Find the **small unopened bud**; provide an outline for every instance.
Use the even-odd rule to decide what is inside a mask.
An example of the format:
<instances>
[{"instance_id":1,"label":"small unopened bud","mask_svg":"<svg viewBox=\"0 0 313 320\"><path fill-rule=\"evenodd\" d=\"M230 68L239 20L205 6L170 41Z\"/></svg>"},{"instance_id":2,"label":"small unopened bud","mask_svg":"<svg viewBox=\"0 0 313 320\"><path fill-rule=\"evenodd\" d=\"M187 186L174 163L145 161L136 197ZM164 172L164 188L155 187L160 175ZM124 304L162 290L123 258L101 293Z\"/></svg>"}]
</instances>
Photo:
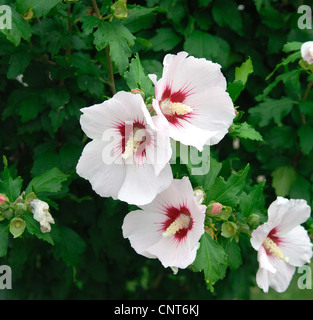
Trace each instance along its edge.
<instances>
[{"instance_id":1,"label":"small unopened bud","mask_svg":"<svg viewBox=\"0 0 313 320\"><path fill-rule=\"evenodd\" d=\"M140 94L144 101L145 99L145 93L141 90L137 88L136 88L132 90L131 89L131 93L136 94Z\"/></svg>"},{"instance_id":2,"label":"small unopened bud","mask_svg":"<svg viewBox=\"0 0 313 320\"><path fill-rule=\"evenodd\" d=\"M257 214L253 213L248 217L247 222L250 226L254 226L258 224L260 221L260 216Z\"/></svg>"},{"instance_id":3,"label":"small unopened bud","mask_svg":"<svg viewBox=\"0 0 313 320\"><path fill-rule=\"evenodd\" d=\"M212 203L212 207L211 212L212 214L216 214L222 212L222 205L223 204L219 203L215 202L217 203Z\"/></svg>"},{"instance_id":4,"label":"small unopened bud","mask_svg":"<svg viewBox=\"0 0 313 320\"><path fill-rule=\"evenodd\" d=\"M238 226L233 222L228 221L228 222L223 223L221 229L221 235L226 238L229 238L235 236L237 232L238 228Z\"/></svg>"},{"instance_id":5,"label":"small unopened bud","mask_svg":"<svg viewBox=\"0 0 313 320\"><path fill-rule=\"evenodd\" d=\"M0 195L0 204L5 203L3 202L8 201L8 199L5 195L1 194Z\"/></svg>"},{"instance_id":6,"label":"small unopened bud","mask_svg":"<svg viewBox=\"0 0 313 320\"><path fill-rule=\"evenodd\" d=\"M9 226L9 229L12 235L16 238L22 235L24 231L26 226L26 222L23 219L16 217L12 219Z\"/></svg>"}]
</instances>

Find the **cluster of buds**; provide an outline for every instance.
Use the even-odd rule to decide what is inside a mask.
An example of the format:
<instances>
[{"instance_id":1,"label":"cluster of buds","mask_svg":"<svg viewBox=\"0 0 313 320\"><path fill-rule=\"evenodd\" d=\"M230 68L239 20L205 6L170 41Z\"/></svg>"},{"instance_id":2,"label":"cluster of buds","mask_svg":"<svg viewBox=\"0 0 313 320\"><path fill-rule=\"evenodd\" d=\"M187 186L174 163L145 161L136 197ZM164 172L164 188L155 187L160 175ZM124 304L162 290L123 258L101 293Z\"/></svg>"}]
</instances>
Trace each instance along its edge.
<instances>
[{"instance_id":1,"label":"cluster of buds","mask_svg":"<svg viewBox=\"0 0 313 320\"><path fill-rule=\"evenodd\" d=\"M16 238L22 235L26 227L26 222L23 218L24 214L29 211L33 213L33 218L39 222L41 231L43 233L50 232L51 228L50 224L55 224L54 220L49 211L49 207L47 203L38 199L34 193L31 193L26 196L24 191L14 202L10 202L9 198L5 194L0 194L0 222L5 220L9 220L9 229L14 238Z\"/></svg>"}]
</instances>

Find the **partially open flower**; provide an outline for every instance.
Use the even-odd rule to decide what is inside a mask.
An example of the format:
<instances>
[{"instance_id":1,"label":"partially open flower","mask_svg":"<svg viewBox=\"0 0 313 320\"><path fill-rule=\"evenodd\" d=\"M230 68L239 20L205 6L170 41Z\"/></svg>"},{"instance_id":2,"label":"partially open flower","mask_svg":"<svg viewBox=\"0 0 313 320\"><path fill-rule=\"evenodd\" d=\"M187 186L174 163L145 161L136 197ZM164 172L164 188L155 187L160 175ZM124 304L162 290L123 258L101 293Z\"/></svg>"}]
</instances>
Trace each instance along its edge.
<instances>
[{"instance_id":1,"label":"partially open flower","mask_svg":"<svg viewBox=\"0 0 313 320\"><path fill-rule=\"evenodd\" d=\"M312 256L312 245L306 230L300 224L304 223L310 216L310 209L305 200L290 200L280 197L270 205L268 212L268 221L252 232L251 243L254 249L258 251L259 268L257 272L256 279L258 285L264 292L268 292L270 286L278 292L282 292L287 289L295 271L295 267L299 267L309 262Z\"/></svg>"},{"instance_id":2,"label":"partially open flower","mask_svg":"<svg viewBox=\"0 0 313 320\"><path fill-rule=\"evenodd\" d=\"M54 224L55 222L49 211L49 205L45 202L38 199L34 199L29 203L33 214L34 219L40 223L41 230L43 233L50 232L51 228L50 224Z\"/></svg>"},{"instance_id":3,"label":"partially open flower","mask_svg":"<svg viewBox=\"0 0 313 320\"><path fill-rule=\"evenodd\" d=\"M169 186L173 178L169 162L172 152L169 138L156 131L151 117L140 95L121 91L108 100L90 107L81 109L83 113L80 120L82 128L89 138L94 139L87 144L77 165L77 173L82 177L90 181L93 189L101 196L121 200L132 204L141 205L151 202L157 194Z\"/></svg>"},{"instance_id":4,"label":"partially open flower","mask_svg":"<svg viewBox=\"0 0 313 320\"><path fill-rule=\"evenodd\" d=\"M301 55L303 60L310 64L313 64L313 41L310 41L303 43L301 47Z\"/></svg>"},{"instance_id":5,"label":"partially open flower","mask_svg":"<svg viewBox=\"0 0 313 320\"><path fill-rule=\"evenodd\" d=\"M124 220L122 228L124 237L129 239L132 246L137 253L149 258L158 258L164 267L177 268L186 268L194 261L199 244L199 240L204 231L204 223L206 206L199 204L195 198L189 178L185 177L180 180L174 180L168 189L159 194L150 204L144 206L140 206L141 210L133 211L127 214Z\"/></svg>"},{"instance_id":6,"label":"partially open flower","mask_svg":"<svg viewBox=\"0 0 313 320\"><path fill-rule=\"evenodd\" d=\"M156 122L156 126L163 129L172 139L179 141L185 145L191 145L202 151L204 145L212 145L218 143L226 134L235 116L235 110L231 99L226 91L226 80L220 70L221 66L205 59L200 59L190 56L185 52L180 52L176 55L170 54L166 55L163 62L164 67L162 77L158 82L155 75L149 75L155 86L155 94L156 98L153 102L153 106L158 116Z\"/></svg>"},{"instance_id":7,"label":"partially open flower","mask_svg":"<svg viewBox=\"0 0 313 320\"><path fill-rule=\"evenodd\" d=\"M8 199L5 195L1 194L0 195L0 204L1 204L6 201L8 201Z\"/></svg>"}]
</instances>

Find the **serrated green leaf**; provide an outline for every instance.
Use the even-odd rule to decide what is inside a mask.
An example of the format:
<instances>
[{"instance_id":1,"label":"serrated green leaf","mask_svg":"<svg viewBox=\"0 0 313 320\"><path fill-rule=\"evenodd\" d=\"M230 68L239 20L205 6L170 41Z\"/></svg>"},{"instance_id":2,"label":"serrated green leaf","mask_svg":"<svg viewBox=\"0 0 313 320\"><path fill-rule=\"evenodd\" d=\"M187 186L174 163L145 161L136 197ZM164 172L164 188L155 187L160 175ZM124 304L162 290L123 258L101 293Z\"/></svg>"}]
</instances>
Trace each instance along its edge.
<instances>
[{"instance_id":1,"label":"serrated green leaf","mask_svg":"<svg viewBox=\"0 0 313 320\"><path fill-rule=\"evenodd\" d=\"M22 187L22 183L23 181L21 177L18 177L14 179L11 176L4 180L5 181L0 180L0 193L6 194L11 202L13 202L18 198L21 193Z\"/></svg>"},{"instance_id":2,"label":"serrated green leaf","mask_svg":"<svg viewBox=\"0 0 313 320\"><path fill-rule=\"evenodd\" d=\"M38 176L36 177L31 180L26 189L26 194L28 194L34 191L37 196L42 195L44 195L52 193L56 193L61 190L62 187L62 183L68 179L68 175L64 173L57 168L53 168Z\"/></svg>"},{"instance_id":3,"label":"serrated green leaf","mask_svg":"<svg viewBox=\"0 0 313 320\"><path fill-rule=\"evenodd\" d=\"M12 42L16 47L19 45L22 38L27 41L29 41L32 34L32 29L31 27L25 19L17 12L12 8L11 7L12 15L12 28L10 29L0 29L0 33L1 31L11 43Z\"/></svg>"},{"instance_id":4,"label":"serrated green leaf","mask_svg":"<svg viewBox=\"0 0 313 320\"><path fill-rule=\"evenodd\" d=\"M152 44L151 50L155 51L160 51L162 50L166 52L171 50L177 46L181 40L181 37L171 28L158 28L157 31L156 35L150 39L149 39Z\"/></svg>"},{"instance_id":5,"label":"serrated green leaf","mask_svg":"<svg viewBox=\"0 0 313 320\"><path fill-rule=\"evenodd\" d=\"M240 35L244 34L243 33L243 26L241 17L240 13L238 9L238 5L232 0L220 0L214 2L212 10L212 14L215 21L220 27L227 27L233 30L239 34Z\"/></svg>"},{"instance_id":6,"label":"serrated green leaf","mask_svg":"<svg viewBox=\"0 0 313 320\"><path fill-rule=\"evenodd\" d=\"M272 172L272 186L275 190L276 195L284 197L288 195L291 187L295 181L296 179L296 173L293 167L288 166L284 166L276 169Z\"/></svg>"},{"instance_id":7,"label":"serrated green leaf","mask_svg":"<svg viewBox=\"0 0 313 320\"><path fill-rule=\"evenodd\" d=\"M129 71L125 72L124 77L128 86L131 90L137 88L143 90L146 95L150 94L153 87L152 82L149 78L145 73L143 68L138 54L136 54L136 57L132 59L130 64L129 67Z\"/></svg>"},{"instance_id":8,"label":"serrated green leaf","mask_svg":"<svg viewBox=\"0 0 313 320\"><path fill-rule=\"evenodd\" d=\"M195 272L199 272L204 271L204 277L208 288L213 292L214 290L213 285L220 279L224 276L224 268L226 264L226 256L225 252L223 248L219 243L214 240L205 232L200 239L200 246L197 252L196 258L192 265L192 267Z\"/></svg>"},{"instance_id":9,"label":"serrated green leaf","mask_svg":"<svg viewBox=\"0 0 313 320\"><path fill-rule=\"evenodd\" d=\"M132 53L130 47L134 45L134 40L135 38L130 32L124 25L112 22L103 22L96 32L94 34L94 43L98 51L103 50L108 44L110 48L110 56L112 60L115 64L120 74L123 74L127 67L130 60L128 60Z\"/></svg>"},{"instance_id":10,"label":"serrated green leaf","mask_svg":"<svg viewBox=\"0 0 313 320\"><path fill-rule=\"evenodd\" d=\"M77 266L80 260L81 255L84 250L86 245L82 238L73 230L67 227L63 226L54 226L51 232L54 240L55 244L52 250L53 254L56 259L61 259L69 266Z\"/></svg>"},{"instance_id":11,"label":"serrated green leaf","mask_svg":"<svg viewBox=\"0 0 313 320\"><path fill-rule=\"evenodd\" d=\"M306 125L303 125L299 128L298 133L300 144L301 152L302 150L303 154L307 155L312 151L313 147L313 128L308 124L304 124Z\"/></svg>"},{"instance_id":12,"label":"serrated green leaf","mask_svg":"<svg viewBox=\"0 0 313 320\"><path fill-rule=\"evenodd\" d=\"M85 34L87 35L91 34L96 27L97 27L101 24L101 20L97 17L93 16L85 16L81 18L82 26L82 28Z\"/></svg>"},{"instance_id":13,"label":"serrated green leaf","mask_svg":"<svg viewBox=\"0 0 313 320\"><path fill-rule=\"evenodd\" d=\"M248 111L258 124L261 127L268 125L272 119L278 125L282 125L282 119L290 113L292 109L293 105L293 100L289 98L283 98L276 100L268 98L263 102L254 107L249 109Z\"/></svg>"},{"instance_id":14,"label":"serrated green leaf","mask_svg":"<svg viewBox=\"0 0 313 320\"><path fill-rule=\"evenodd\" d=\"M39 222L37 221L33 218L33 214L29 212L26 212L23 216L24 219L26 223L26 229L29 234L33 235L39 239L47 242L52 245L54 245L54 241L52 237L51 236L51 232L43 233L41 231Z\"/></svg>"},{"instance_id":15,"label":"serrated green leaf","mask_svg":"<svg viewBox=\"0 0 313 320\"><path fill-rule=\"evenodd\" d=\"M235 207L239 202L238 193L243 190L248 172L249 172L249 163L244 169L236 173L232 173L226 182L223 177L218 177L212 187L207 193L207 200L212 201L219 202L223 204L231 207Z\"/></svg>"},{"instance_id":16,"label":"serrated green leaf","mask_svg":"<svg viewBox=\"0 0 313 320\"><path fill-rule=\"evenodd\" d=\"M235 238L231 238L227 239L225 238L221 238L221 243L224 249L227 256L227 263L229 267L231 270L235 270L239 268L242 263L242 259L240 247L239 246L235 240Z\"/></svg>"},{"instance_id":17,"label":"serrated green leaf","mask_svg":"<svg viewBox=\"0 0 313 320\"><path fill-rule=\"evenodd\" d=\"M283 47L283 51L287 53L294 51L296 51L300 50L303 43L301 42L294 41L292 42L287 42Z\"/></svg>"},{"instance_id":18,"label":"serrated green leaf","mask_svg":"<svg viewBox=\"0 0 313 320\"><path fill-rule=\"evenodd\" d=\"M27 12L28 12L31 8L35 17L39 17L47 15L52 8L62 1L63 0L48 0L50 1L44 0L17 0L16 3L16 8L19 13L23 14Z\"/></svg>"},{"instance_id":19,"label":"serrated green leaf","mask_svg":"<svg viewBox=\"0 0 313 320\"><path fill-rule=\"evenodd\" d=\"M263 190L265 183L265 181L263 181L258 184L252 187L248 194L244 192L240 195L240 209L243 216L248 217L251 213L255 213L255 212L259 207L262 203L262 198Z\"/></svg>"},{"instance_id":20,"label":"serrated green leaf","mask_svg":"<svg viewBox=\"0 0 313 320\"><path fill-rule=\"evenodd\" d=\"M234 123L230 128L230 133L235 136L246 139L259 141L263 141L263 139L260 133L254 129L251 125L246 122L242 122L244 123Z\"/></svg>"},{"instance_id":21,"label":"serrated green leaf","mask_svg":"<svg viewBox=\"0 0 313 320\"><path fill-rule=\"evenodd\" d=\"M31 59L31 54L28 50L24 50L26 51L16 53L16 54L11 55L7 76L10 80L15 78L19 75L23 73L30 63Z\"/></svg>"}]
</instances>

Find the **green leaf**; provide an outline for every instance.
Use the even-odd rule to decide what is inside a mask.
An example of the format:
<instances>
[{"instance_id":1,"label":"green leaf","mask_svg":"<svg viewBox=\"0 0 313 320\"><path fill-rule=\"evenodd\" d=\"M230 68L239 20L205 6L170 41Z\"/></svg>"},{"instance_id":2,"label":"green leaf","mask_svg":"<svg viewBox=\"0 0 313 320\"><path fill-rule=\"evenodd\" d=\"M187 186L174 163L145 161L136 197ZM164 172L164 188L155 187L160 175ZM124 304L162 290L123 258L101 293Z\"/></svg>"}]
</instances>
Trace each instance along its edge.
<instances>
[{"instance_id":1,"label":"green leaf","mask_svg":"<svg viewBox=\"0 0 313 320\"><path fill-rule=\"evenodd\" d=\"M313 147L313 128L308 124L304 124L306 125L303 125L299 128L298 133L300 143L300 147L303 154L308 155L311 151Z\"/></svg>"},{"instance_id":2,"label":"green leaf","mask_svg":"<svg viewBox=\"0 0 313 320\"><path fill-rule=\"evenodd\" d=\"M263 127L269 124L272 118L277 125L282 125L282 119L289 114L292 109L293 105L293 101L289 98L283 98L276 100L267 98L265 101L252 108L248 110L255 122L257 122L260 127Z\"/></svg>"},{"instance_id":3,"label":"green leaf","mask_svg":"<svg viewBox=\"0 0 313 320\"><path fill-rule=\"evenodd\" d=\"M16 53L12 55L11 56L8 69L7 76L9 79L13 79L17 77L19 75L23 73L30 63L31 59L31 54L28 50L24 50L26 51Z\"/></svg>"},{"instance_id":4,"label":"green leaf","mask_svg":"<svg viewBox=\"0 0 313 320\"><path fill-rule=\"evenodd\" d=\"M243 28L242 21L240 13L238 9L238 5L232 0L220 0L214 2L212 10L212 14L215 21L220 27L227 27L233 30L239 34L240 35L244 34L243 33Z\"/></svg>"},{"instance_id":5,"label":"green leaf","mask_svg":"<svg viewBox=\"0 0 313 320\"><path fill-rule=\"evenodd\" d=\"M9 227L6 223L5 225L2 221L2 223L0 223L0 257L2 257L6 256L8 247L9 233Z\"/></svg>"},{"instance_id":6,"label":"green leaf","mask_svg":"<svg viewBox=\"0 0 313 320\"><path fill-rule=\"evenodd\" d=\"M16 3L16 9L19 13L23 14L27 12L32 8L34 16L39 17L47 15L52 8L62 1L63 0L48 0L50 1L44 0L17 0Z\"/></svg>"},{"instance_id":7,"label":"green leaf","mask_svg":"<svg viewBox=\"0 0 313 320\"><path fill-rule=\"evenodd\" d=\"M299 105L300 110L304 115L313 116L313 102L311 101L302 101L304 102L300 102Z\"/></svg>"},{"instance_id":8,"label":"green leaf","mask_svg":"<svg viewBox=\"0 0 313 320\"><path fill-rule=\"evenodd\" d=\"M137 5L127 5L128 9L128 15L127 19L123 21L123 25L128 28L130 32L134 33L139 31L148 29L152 26L155 21L155 11L159 11L157 7L148 8Z\"/></svg>"},{"instance_id":9,"label":"green leaf","mask_svg":"<svg viewBox=\"0 0 313 320\"><path fill-rule=\"evenodd\" d=\"M129 71L125 72L124 77L128 86L131 90L137 88L143 90L146 95L150 94L153 88L152 83L148 76L145 74L144 69L141 63L138 53L137 53L135 58L132 59L129 67Z\"/></svg>"},{"instance_id":10,"label":"green leaf","mask_svg":"<svg viewBox=\"0 0 313 320\"><path fill-rule=\"evenodd\" d=\"M301 42L294 41L292 42L287 42L283 47L283 51L287 53L294 51L296 51L300 50L303 43Z\"/></svg>"},{"instance_id":11,"label":"green leaf","mask_svg":"<svg viewBox=\"0 0 313 320\"><path fill-rule=\"evenodd\" d=\"M223 39L217 36L212 35L198 30L194 30L186 40L184 44L184 50L188 52L189 54L199 58L205 58L221 64L225 69L228 65L229 61L230 45Z\"/></svg>"},{"instance_id":12,"label":"green leaf","mask_svg":"<svg viewBox=\"0 0 313 320\"><path fill-rule=\"evenodd\" d=\"M231 135L246 139L252 140L263 141L263 139L260 133L254 129L251 125L246 122L242 122L244 123L236 123L232 124L229 130L230 130Z\"/></svg>"},{"instance_id":13,"label":"green leaf","mask_svg":"<svg viewBox=\"0 0 313 320\"><path fill-rule=\"evenodd\" d=\"M212 201L221 203L228 206L235 207L239 202L238 193L242 191L245 185L246 178L249 171L249 163L243 170L236 173L232 173L226 182L223 177L218 177L212 187L207 193L207 197L208 201Z\"/></svg>"},{"instance_id":14,"label":"green leaf","mask_svg":"<svg viewBox=\"0 0 313 320\"><path fill-rule=\"evenodd\" d=\"M157 34L153 37L150 40L152 44L152 48L150 48L154 51L160 51L162 50L166 52L171 50L177 46L181 40L181 37L171 28L160 28L158 29L157 30Z\"/></svg>"},{"instance_id":15,"label":"green leaf","mask_svg":"<svg viewBox=\"0 0 313 320\"><path fill-rule=\"evenodd\" d=\"M243 85L245 85L248 79L249 75L253 73L254 70L253 67L252 61L250 57L248 57L248 58L245 62L244 61L240 67L236 67L235 72L235 81L242 81Z\"/></svg>"},{"instance_id":16,"label":"green leaf","mask_svg":"<svg viewBox=\"0 0 313 320\"><path fill-rule=\"evenodd\" d=\"M124 25L113 22L103 22L96 32L94 34L94 43L98 52L104 48L109 44L110 50L110 57L117 67L120 74L122 74L127 68L129 63L128 59L131 55L131 51L130 46L134 45L134 40L135 38L130 32Z\"/></svg>"},{"instance_id":17,"label":"green leaf","mask_svg":"<svg viewBox=\"0 0 313 320\"><path fill-rule=\"evenodd\" d=\"M36 177L31 180L26 189L26 194L28 194L34 191L37 196L40 195L45 195L51 193L56 193L60 191L62 187L62 182L66 181L67 180L69 176L61 171L57 168L53 168L38 176Z\"/></svg>"},{"instance_id":18,"label":"green leaf","mask_svg":"<svg viewBox=\"0 0 313 320\"><path fill-rule=\"evenodd\" d=\"M197 255L192 267L195 272L199 272L204 271L204 277L208 288L213 292L214 290L213 285L220 279L224 276L225 267L226 263L226 256L225 252L223 248L219 243L214 240L205 232L200 239L200 247L197 252Z\"/></svg>"},{"instance_id":19,"label":"green leaf","mask_svg":"<svg viewBox=\"0 0 313 320\"><path fill-rule=\"evenodd\" d=\"M227 92L229 93L233 101L236 101L245 86L249 76L254 71L252 61L250 57L239 67L236 67L235 72L235 80L231 83L228 84Z\"/></svg>"},{"instance_id":20,"label":"green leaf","mask_svg":"<svg viewBox=\"0 0 313 320\"><path fill-rule=\"evenodd\" d=\"M23 182L21 177L18 177L14 179L11 176L9 177L3 181L0 180L0 193L6 194L11 202L13 202L18 198L21 193L22 187L22 182Z\"/></svg>"},{"instance_id":21,"label":"green leaf","mask_svg":"<svg viewBox=\"0 0 313 320\"><path fill-rule=\"evenodd\" d=\"M240 209L243 216L247 217L251 214L256 212L259 207L259 206L263 204L261 200L262 200L263 191L265 183L265 181L263 181L258 184L252 187L248 194L244 192L240 195Z\"/></svg>"},{"instance_id":22,"label":"green leaf","mask_svg":"<svg viewBox=\"0 0 313 320\"><path fill-rule=\"evenodd\" d=\"M291 187L295 181L296 179L296 173L293 167L288 166L284 166L276 169L272 172L272 186L275 190L276 195L284 197L288 195Z\"/></svg>"},{"instance_id":23,"label":"green leaf","mask_svg":"<svg viewBox=\"0 0 313 320\"><path fill-rule=\"evenodd\" d=\"M26 229L29 234L33 235L39 239L47 242L52 245L54 245L54 241L52 237L51 236L51 232L43 233L41 231L39 222L37 221L33 218L33 214L30 212L26 212L23 216L24 219L26 223ZM53 231L53 226L52 229Z\"/></svg>"},{"instance_id":24,"label":"green leaf","mask_svg":"<svg viewBox=\"0 0 313 320\"><path fill-rule=\"evenodd\" d=\"M55 226L51 231L55 244L52 250L53 254L56 259L61 259L69 266L77 266L80 260L81 255L85 249L85 243L83 240L76 232L69 228L64 226Z\"/></svg>"},{"instance_id":25,"label":"green leaf","mask_svg":"<svg viewBox=\"0 0 313 320\"><path fill-rule=\"evenodd\" d=\"M12 28L10 29L4 29L0 28L0 32L2 32L10 42L12 42L17 47L20 43L22 37L25 41L29 41L32 34L32 29L31 27L25 19L17 12L12 8L11 7L12 13Z\"/></svg>"},{"instance_id":26,"label":"green leaf","mask_svg":"<svg viewBox=\"0 0 313 320\"><path fill-rule=\"evenodd\" d=\"M205 191L211 190L210 189L214 183L222 167L222 164L215 159L211 157L210 156L209 165L210 165L208 174L202 175L195 175L191 177L195 180L197 186L201 186Z\"/></svg>"},{"instance_id":27,"label":"green leaf","mask_svg":"<svg viewBox=\"0 0 313 320\"><path fill-rule=\"evenodd\" d=\"M97 27L101 24L101 20L97 17L93 16L85 16L81 18L82 26L82 28L85 34L87 35L91 34L96 27Z\"/></svg>"},{"instance_id":28,"label":"green leaf","mask_svg":"<svg viewBox=\"0 0 313 320\"><path fill-rule=\"evenodd\" d=\"M224 249L227 256L227 263L231 270L235 270L239 268L242 263L242 259L240 247L239 246L235 240L235 238L225 239L226 238L221 238L221 243Z\"/></svg>"}]
</instances>

